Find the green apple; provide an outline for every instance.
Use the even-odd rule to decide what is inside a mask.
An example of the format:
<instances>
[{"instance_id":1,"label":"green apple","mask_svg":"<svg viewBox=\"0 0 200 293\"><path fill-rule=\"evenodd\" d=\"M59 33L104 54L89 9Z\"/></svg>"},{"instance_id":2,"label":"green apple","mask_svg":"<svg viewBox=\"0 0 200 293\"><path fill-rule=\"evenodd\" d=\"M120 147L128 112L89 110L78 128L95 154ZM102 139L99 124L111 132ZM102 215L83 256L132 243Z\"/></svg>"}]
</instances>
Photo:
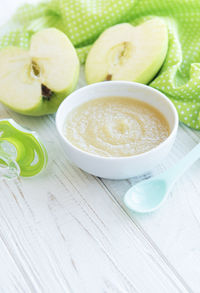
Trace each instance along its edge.
<instances>
[{"instance_id":1,"label":"green apple","mask_svg":"<svg viewBox=\"0 0 200 293\"><path fill-rule=\"evenodd\" d=\"M29 50L22 49L17 47L10 47L0 50L0 102L1 102L13 110L19 113L28 115L37 116L54 113L64 98L72 92L76 85L78 80L80 64L76 52L72 44L66 35L57 29L49 28L35 33L32 38Z\"/></svg>"},{"instance_id":2,"label":"green apple","mask_svg":"<svg viewBox=\"0 0 200 293\"><path fill-rule=\"evenodd\" d=\"M107 80L123 80L139 82L145 84L151 81L158 71L163 63L166 56L168 45L168 30L166 24L159 18L154 18L134 27L127 23L118 24L104 31L93 45L87 57L85 69L86 79L89 84Z\"/></svg>"}]
</instances>

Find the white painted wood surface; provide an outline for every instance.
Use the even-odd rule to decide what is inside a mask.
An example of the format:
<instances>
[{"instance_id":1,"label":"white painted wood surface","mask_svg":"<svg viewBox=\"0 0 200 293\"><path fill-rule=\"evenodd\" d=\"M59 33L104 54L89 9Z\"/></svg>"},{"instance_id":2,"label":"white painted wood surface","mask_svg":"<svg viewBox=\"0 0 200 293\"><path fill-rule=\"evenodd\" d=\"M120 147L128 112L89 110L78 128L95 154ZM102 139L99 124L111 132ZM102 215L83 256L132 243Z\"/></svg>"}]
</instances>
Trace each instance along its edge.
<instances>
[{"instance_id":1,"label":"white painted wood surface","mask_svg":"<svg viewBox=\"0 0 200 293\"><path fill-rule=\"evenodd\" d=\"M50 160L47 170L40 176L33 179L22 179L11 182L6 180L0 181L0 292L13 293L17 292L74 293L151 293L200 292L200 162L196 163L181 179L176 185L167 202L159 211L148 215L137 215L126 210L122 202L123 194L130 186L142 178L121 181L101 180L85 173L70 164L65 157L58 140L53 116L38 118L25 117L14 113L0 106L0 119L11 117L24 126L36 130L40 135L46 144L49 152ZM163 164L154 170L150 175L158 173L174 163L190 150L200 139L200 133L180 125L177 139L174 148ZM4 22L22 0L0 0L0 25ZM78 86L85 85L82 78Z\"/></svg>"}]
</instances>

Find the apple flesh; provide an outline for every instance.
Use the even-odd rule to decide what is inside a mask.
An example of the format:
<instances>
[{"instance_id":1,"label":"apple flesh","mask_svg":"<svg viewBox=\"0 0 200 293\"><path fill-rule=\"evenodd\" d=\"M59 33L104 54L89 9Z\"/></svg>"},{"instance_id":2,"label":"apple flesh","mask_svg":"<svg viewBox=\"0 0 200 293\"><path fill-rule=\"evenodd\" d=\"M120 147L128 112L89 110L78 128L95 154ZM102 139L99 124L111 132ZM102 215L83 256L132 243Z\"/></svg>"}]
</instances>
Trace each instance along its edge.
<instances>
[{"instance_id":1,"label":"apple flesh","mask_svg":"<svg viewBox=\"0 0 200 293\"><path fill-rule=\"evenodd\" d=\"M64 98L72 92L77 84L79 73L79 61L75 49L66 35L57 29L52 28L48 29L45 29L33 35L29 50L22 49L17 47L10 47L0 50L0 102L1 102L13 110L19 113L28 115L37 116L54 113Z\"/></svg>"},{"instance_id":2,"label":"apple flesh","mask_svg":"<svg viewBox=\"0 0 200 293\"><path fill-rule=\"evenodd\" d=\"M93 45L87 57L85 69L87 84L108 80L120 80L133 81L146 84L150 82L159 70L163 63L166 56L168 45L168 32L166 24L160 18L154 18L134 27L127 23L118 24L104 31Z\"/></svg>"}]
</instances>

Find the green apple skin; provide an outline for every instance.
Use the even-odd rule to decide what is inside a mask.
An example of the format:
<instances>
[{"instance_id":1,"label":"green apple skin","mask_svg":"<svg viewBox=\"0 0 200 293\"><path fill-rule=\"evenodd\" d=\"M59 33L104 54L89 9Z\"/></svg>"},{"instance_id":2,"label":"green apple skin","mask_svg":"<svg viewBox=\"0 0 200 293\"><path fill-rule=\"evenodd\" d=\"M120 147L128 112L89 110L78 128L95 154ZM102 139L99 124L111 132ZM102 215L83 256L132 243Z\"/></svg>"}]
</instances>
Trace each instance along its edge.
<instances>
[{"instance_id":1,"label":"green apple skin","mask_svg":"<svg viewBox=\"0 0 200 293\"><path fill-rule=\"evenodd\" d=\"M164 48L163 46L161 53L160 51L160 56L158 58L154 59L153 63L147 68L146 69L144 72L133 81L136 82L144 84L149 84L158 72L160 69L165 59L167 52L168 48L168 44L166 41Z\"/></svg>"}]
</instances>

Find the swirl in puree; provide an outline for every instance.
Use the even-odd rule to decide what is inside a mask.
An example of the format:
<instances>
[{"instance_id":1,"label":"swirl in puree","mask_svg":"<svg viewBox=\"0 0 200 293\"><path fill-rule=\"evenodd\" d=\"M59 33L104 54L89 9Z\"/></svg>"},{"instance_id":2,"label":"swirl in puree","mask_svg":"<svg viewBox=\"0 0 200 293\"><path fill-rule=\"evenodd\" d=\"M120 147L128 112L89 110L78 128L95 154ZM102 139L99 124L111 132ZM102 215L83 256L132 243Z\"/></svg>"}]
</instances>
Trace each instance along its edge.
<instances>
[{"instance_id":1,"label":"swirl in puree","mask_svg":"<svg viewBox=\"0 0 200 293\"><path fill-rule=\"evenodd\" d=\"M67 139L75 146L84 151L97 155L108 157L121 157L137 155L150 150L158 145L166 139L169 135L169 125L165 118L157 109L146 103L135 99L123 97L106 97L102 98L98 98L85 103L72 110L68 115L66 120L64 132Z\"/></svg>"}]
</instances>

